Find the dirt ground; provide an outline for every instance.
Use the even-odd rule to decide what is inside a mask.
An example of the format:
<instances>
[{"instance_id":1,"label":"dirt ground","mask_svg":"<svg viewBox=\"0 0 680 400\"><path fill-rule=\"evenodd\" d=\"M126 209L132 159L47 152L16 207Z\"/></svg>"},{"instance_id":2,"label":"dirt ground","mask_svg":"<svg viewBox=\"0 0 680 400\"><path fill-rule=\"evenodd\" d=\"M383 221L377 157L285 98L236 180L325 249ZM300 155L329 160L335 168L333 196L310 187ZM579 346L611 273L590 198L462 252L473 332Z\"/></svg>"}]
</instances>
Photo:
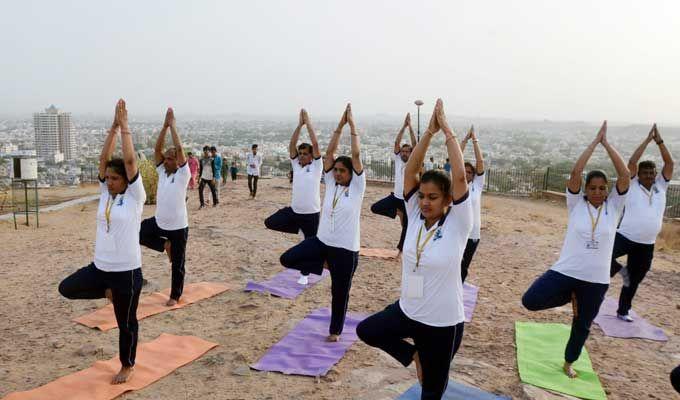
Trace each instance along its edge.
<instances>
[{"instance_id":1,"label":"dirt ground","mask_svg":"<svg viewBox=\"0 0 680 400\"><path fill-rule=\"evenodd\" d=\"M414 368L405 368L381 352L357 342L327 376L318 379L252 371L245 376L232 373L257 360L311 310L330 304L329 280L325 280L293 301L241 291L249 279L262 280L282 270L277 257L297 242L298 236L266 231L262 221L275 210L289 204L290 196L289 183L284 179L261 180L257 201L249 201L245 179L222 187L220 207L197 211L197 192L189 192L190 227L187 259L187 281L219 281L231 283L235 289L190 306L140 321L140 342L153 340L163 332L200 337L220 344L204 356L145 389L122 396L126 399L393 399L416 381ZM69 301L60 297L56 288L62 278L93 260L96 202L41 215L41 229L23 227L17 232L9 222L0 222L0 335L0 397L14 391L28 390L91 365L96 360L114 357L117 351L118 330L99 332L74 323L70 320L104 305L104 301ZM565 230L566 212L561 204L542 200L514 199L484 195L482 241L471 267L470 282L480 287L478 302L472 322L466 325L462 346L451 367L452 378L518 399L525 398L518 375L514 342L514 321L570 322L570 310L566 308L532 314L521 307L520 298L526 288L557 259ZM680 361L680 252L665 245L656 252L653 268L639 290L634 308L650 322L663 328L671 339L666 343L605 337L595 324L586 346L610 399L675 399L667 375ZM354 280L349 309L358 312L377 312L399 297L400 266L397 262L361 258ZM362 247L392 247L398 242L399 222L370 214L370 204L389 193L389 188L369 185L363 205ZM169 264L165 255L143 248L143 274L150 282L142 295L170 286ZM608 295L617 296L621 285L618 276L613 281ZM77 354L86 343L98 349L97 354ZM155 207L146 205L144 215L152 215Z\"/></svg>"}]
</instances>

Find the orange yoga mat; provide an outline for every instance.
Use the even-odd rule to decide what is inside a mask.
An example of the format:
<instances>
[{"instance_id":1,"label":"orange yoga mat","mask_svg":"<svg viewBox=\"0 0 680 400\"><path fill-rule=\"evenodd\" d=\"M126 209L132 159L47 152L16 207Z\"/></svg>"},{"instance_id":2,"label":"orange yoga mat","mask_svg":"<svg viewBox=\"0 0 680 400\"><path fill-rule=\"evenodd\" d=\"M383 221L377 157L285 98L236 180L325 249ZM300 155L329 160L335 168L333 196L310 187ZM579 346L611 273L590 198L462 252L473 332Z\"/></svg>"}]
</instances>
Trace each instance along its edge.
<instances>
[{"instance_id":1,"label":"orange yoga mat","mask_svg":"<svg viewBox=\"0 0 680 400\"><path fill-rule=\"evenodd\" d=\"M154 293L141 299L140 299L137 311L137 319L140 320L153 315L166 311L180 308L193 303L216 295L230 289L228 285L221 283L201 282L186 285L179 303L171 307L165 305L169 298L170 288L166 289L161 292ZM89 327L106 331L117 327L115 316L112 303L93 312L74 319L74 321Z\"/></svg>"},{"instance_id":2,"label":"orange yoga mat","mask_svg":"<svg viewBox=\"0 0 680 400\"><path fill-rule=\"evenodd\" d=\"M376 258L387 259L396 259L398 255L398 250L394 249L367 248L360 248L360 255L363 256Z\"/></svg>"},{"instance_id":3,"label":"orange yoga mat","mask_svg":"<svg viewBox=\"0 0 680 400\"><path fill-rule=\"evenodd\" d=\"M134 374L128 382L118 385L112 385L111 381L120 368L120 362L118 357L105 361L97 361L89 368L60 378L43 386L28 391L11 393L2 400L34 400L57 399L82 400L109 400L129 391L141 389L169 374L176 369L200 357L218 344L206 341L194 336L179 336L167 334L163 334L151 342L140 344L138 348Z\"/></svg>"}]
</instances>

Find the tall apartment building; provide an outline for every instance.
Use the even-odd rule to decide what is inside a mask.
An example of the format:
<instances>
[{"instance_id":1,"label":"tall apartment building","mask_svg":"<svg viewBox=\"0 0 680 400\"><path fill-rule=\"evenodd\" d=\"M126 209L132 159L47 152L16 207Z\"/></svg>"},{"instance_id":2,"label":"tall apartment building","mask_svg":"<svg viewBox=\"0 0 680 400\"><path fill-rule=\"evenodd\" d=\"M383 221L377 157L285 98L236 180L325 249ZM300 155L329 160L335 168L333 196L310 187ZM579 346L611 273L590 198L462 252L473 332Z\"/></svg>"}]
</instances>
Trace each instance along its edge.
<instances>
[{"instance_id":1,"label":"tall apartment building","mask_svg":"<svg viewBox=\"0 0 680 400\"><path fill-rule=\"evenodd\" d=\"M35 143L37 156L49 162L58 162L62 160L71 160L76 158L76 145L74 128L71 121L71 114L59 111L53 104L43 112L34 114Z\"/></svg>"}]
</instances>

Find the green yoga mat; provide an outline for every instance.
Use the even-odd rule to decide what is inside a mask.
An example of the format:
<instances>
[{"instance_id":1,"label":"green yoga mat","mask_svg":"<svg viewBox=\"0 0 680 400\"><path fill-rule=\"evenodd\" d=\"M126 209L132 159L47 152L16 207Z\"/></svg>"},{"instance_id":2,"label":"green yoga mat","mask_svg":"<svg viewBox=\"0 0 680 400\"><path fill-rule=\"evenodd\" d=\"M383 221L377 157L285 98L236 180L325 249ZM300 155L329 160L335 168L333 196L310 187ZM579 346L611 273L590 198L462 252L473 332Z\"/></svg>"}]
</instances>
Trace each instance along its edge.
<instances>
[{"instance_id":1,"label":"green yoga mat","mask_svg":"<svg viewBox=\"0 0 680 400\"><path fill-rule=\"evenodd\" d=\"M596 374L593 369L588 353L584 347L579 359L572 365L579 375L575 380L567 377L562 370L564 359L564 350L570 334L570 326L562 324L548 323L516 322L515 326L516 330L517 358L520 377L523 382L539 387L585 399L594 400L606 400L606 395Z\"/></svg>"}]
</instances>

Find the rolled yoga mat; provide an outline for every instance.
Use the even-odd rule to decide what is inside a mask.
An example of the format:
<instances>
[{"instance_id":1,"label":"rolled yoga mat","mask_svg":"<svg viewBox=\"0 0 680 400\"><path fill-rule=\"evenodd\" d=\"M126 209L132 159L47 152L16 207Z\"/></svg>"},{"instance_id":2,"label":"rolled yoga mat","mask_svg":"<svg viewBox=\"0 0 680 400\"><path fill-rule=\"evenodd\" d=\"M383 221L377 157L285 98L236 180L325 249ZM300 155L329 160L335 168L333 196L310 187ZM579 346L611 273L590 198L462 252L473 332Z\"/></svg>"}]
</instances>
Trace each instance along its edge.
<instances>
[{"instance_id":1,"label":"rolled yoga mat","mask_svg":"<svg viewBox=\"0 0 680 400\"><path fill-rule=\"evenodd\" d=\"M108 400L113 399L128 391L139 390L155 382L179 368L197 359L219 344L206 341L194 336L179 336L167 334L161 334L158 338L150 342L140 344L138 348L134 373L128 382L117 385L111 384L112 379L119 370L121 365L118 356L106 361L97 361L91 367L69 375L64 376L42 386L28 391L10 393L1 400L35 400L58 399L81 400Z\"/></svg>"},{"instance_id":2,"label":"rolled yoga mat","mask_svg":"<svg viewBox=\"0 0 680 400\"><path fill-rule=\"evenodd\" d=\"M606 396L599 379L593 368L585 346L579 358L573 365L574 370L580 375L574 379L570 378L563 372L564 352L570 333L570 326L563 324L549 323L515 322L518 367L521 381L542 388L589 400L605 400Z\"/></svg>"},{"instance_id":3,"label":"rolled yoga mat","mask_svg":"<svg viewBox=\"0 0 680 400\"><path fill-rule=\"evenodd\" d=\"M349 347L357 340L356 329L358 323L364 319L365 315L351 313L347 314L343 331L338 342L327 342L328 330L330 323L330 309L322 308L312 312L300 322L280 341L272 346L258 362L251 366L254 369L262 371L272 371L284 373L311 376L323 376L342 358Z\"/></svg>"},{"instance_id":4,"label":"rolled yoga mat","mask_svg":"<svg viewBox=\"0 0 680 400\"><path fill-rule=\"evenodd\" d=\"M308 277L308 285L302 285L296 282L301 276L299 271L291 269L285 269L268 280L261 282L255 282L249 281L245 287L245 291L253 291L265 293L270 293L275 296L290 299L294 299L305 290L315 285L329 275L328 270L324 269L322 275L310 274Z\"/></svg>"},{"instance_id":5,"label":"rolled yoga mat","mask_svg":"<svg viewBox=\"0 0 680 400\"><path fill-rule=\"evenodd\" d=\"M137 311L137 319L141 320L147 317L167 311L185 307L190 304L212 297L229 289L228 285L221 283L203 282L186 285L179 302L173 306L166 306L165 304L169 299L170 289L168 288L161 292L154 293L140 299ZM91 328L96 328L103 331L107 331L117 327L116 320L112 303L91 313L84 315L73 320L74 321Z\"/></svg>"}]
</instances>

